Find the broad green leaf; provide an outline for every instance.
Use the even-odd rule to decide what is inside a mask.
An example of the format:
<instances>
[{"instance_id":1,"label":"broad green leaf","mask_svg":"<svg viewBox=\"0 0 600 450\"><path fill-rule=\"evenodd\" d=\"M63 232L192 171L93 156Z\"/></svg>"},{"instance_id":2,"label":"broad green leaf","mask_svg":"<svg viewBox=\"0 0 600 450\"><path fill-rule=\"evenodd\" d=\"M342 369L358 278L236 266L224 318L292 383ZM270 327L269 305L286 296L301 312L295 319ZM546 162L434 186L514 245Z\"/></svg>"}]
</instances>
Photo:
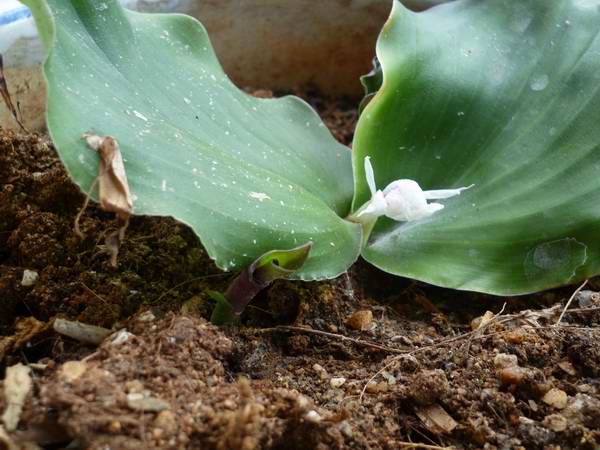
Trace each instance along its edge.
<instances>
[{"instance_id":1,"label":"broad green leaf","mask_svg":"<svg viewBox=\"0 0 600 450\"><path fill-rule=\"evenodd\" d=\"M120 145L137 214L170 215L191 226L221 269L234 269L247 266L259 256L275 248L292 248L309 241L314 243L309 260L294 276L303 280L332 277L342 272L358 257L361 239L359 227L342 219L349 212L353 187L349 149L337 143L311 108L298 98L257 99L243 93L225 76L215 56L206 32L198 21L183 15L148 15L126 11L114 0L27 0L49 53L44 68L48 86L48 128L60 155L70 174L83 190L88 190L97 174L97 157L80 138L83 132L116 137Z\"/></svg>"},{"instance_id":2,"label":"broad green leaf","mask_svg":"<svg viewBox=\"0 0 600 450\"><path fill-rule=\"evenodd\" d=\"M379 189L399 178L415 179L424 189L442 189L476 185L458 197L444 201L446 208L421 221L402 223L380 218L363 253L368 261L389 272L448 287L505 295L537 291L584 279L600 272L600 36L600 0L460 0L420 13L409 12L397 1L378 41L377 52L384 74L383 86L361 115L354 144L355 210L370 198L363 167L364 156L370 155Z\"/></svg>"}]
</instances>

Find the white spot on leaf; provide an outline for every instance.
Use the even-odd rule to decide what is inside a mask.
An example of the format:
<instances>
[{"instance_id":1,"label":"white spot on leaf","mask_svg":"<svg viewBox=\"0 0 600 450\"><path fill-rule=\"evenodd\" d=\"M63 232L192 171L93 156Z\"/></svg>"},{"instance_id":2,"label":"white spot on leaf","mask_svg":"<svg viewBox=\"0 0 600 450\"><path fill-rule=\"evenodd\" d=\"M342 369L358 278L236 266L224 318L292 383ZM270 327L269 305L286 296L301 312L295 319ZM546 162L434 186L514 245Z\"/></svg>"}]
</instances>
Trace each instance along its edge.
<instances>
[{"instance_id":1,"label":"white spot on leaf","mask_svg":"<svg viewBox=\"0 0 600 450\"><path fill-rule=\"evenodd\" d=\"M532 81L530 86L533 91L543 91L547 87L549 83L549 78L546 74L534 77Z\"/></svg>"},{"instance_id":2,"label":"white spot on leaf","mask_svg":"<svg viewBox=\"0 0 600 450\"><path fill-rule=\"evenodd\" d=\"M135 110L133 112L135 116L142 120L146 122L148 121L147 117L146 117L141 113Z\"/></svg>"},{"instance_id":3,"label":"white spot on leaf","mask_svg":"<svg viewBox=\"0 0 600 450\"><path fill-rule=\"evenodd\" d=\"M253 198L261 202L265 201L264 200L270 199L272 198L265 193L257 192L250 192L249 195L249 197Z\"/></svg>"}]
</instances>

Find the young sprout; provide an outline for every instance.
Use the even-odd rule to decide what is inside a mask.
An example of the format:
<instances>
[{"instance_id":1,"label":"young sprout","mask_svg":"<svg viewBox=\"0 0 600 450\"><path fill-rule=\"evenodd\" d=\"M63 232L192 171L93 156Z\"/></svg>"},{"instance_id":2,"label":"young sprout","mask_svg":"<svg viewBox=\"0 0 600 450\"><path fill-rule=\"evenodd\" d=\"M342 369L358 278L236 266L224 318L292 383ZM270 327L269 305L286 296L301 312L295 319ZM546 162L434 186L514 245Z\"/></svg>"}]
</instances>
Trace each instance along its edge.
<instances>
[{"instance_id":1,"label":"young sprout","mask_svg":"<svg viewBox=\"0 0 600 450\"><path fill-rule=\"evenodd\" d=\"M385 216L397 221L413 221L425 218L444 208L440 203L428 203L428 200L438 200L450 198L461 194L461 192L475 185L455 189L433 190L423 191L416 181L408 179L402 179L391 182L383 191L376 189L375 175L368 155L364 161L366 177L372 197L354 214L349 219L362 223L370 223L380 216Z\"/></svg>"},{"instance_id":2,"label":"young sprout","mask_svg":"<svg viewBox=\"0 0 600 450\"><path fill-rule=\"evenodd\" d=\"M233 281L224 294L212 291L208 294L217 302L211 317L211 322L216 325L235 324L238 320L240 315L251 300L262 290L276 280L287 278L303 266L308 258L314 243L310 241L305 244L289 250L272 250L262 255L240 273Z\"/></svg>"}]
</instances>

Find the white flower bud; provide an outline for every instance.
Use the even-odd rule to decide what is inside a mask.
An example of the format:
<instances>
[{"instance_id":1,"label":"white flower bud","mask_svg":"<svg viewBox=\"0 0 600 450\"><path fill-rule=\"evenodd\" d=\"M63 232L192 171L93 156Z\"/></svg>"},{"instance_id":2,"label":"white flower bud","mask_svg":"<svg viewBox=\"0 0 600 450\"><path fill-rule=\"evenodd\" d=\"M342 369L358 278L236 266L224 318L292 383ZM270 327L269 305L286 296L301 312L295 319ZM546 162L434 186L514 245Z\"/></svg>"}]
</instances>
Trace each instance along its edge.
<instances>
[{"instance_id":1,"label":"white flower bud","mask_svg":"<svg viewBox=\"0 0 600 450\"><path fill-rule=\"evenodd\" d=\"M396 221L414 221L427 217L445 207L439 203L428 203L427 200L446 199L459 195L463 191L472 187L473 185L466 187L454 189L423 191L416 181L408 179L402 179L392 182L382 191L376 189L374 173L369 157L366 157L364 162L367 181L372 195L371 200L361 207L355 216L360 221L371 220L384 215Z\"/></svg>"}]
</instances>

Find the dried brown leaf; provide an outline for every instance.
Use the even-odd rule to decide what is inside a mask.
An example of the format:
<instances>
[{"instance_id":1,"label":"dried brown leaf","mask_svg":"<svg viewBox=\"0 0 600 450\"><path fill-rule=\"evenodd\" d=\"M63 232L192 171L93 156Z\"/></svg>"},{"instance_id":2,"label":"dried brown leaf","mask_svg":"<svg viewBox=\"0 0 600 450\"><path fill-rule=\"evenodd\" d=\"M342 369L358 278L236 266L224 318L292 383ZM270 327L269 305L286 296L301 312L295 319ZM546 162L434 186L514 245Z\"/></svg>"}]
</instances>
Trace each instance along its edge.
<instances>
[{"instance_id":1,"label":"dried brown leaf","mask_svg":"<svg viewBox=\"0 0 600 450\"><path fill-rule=\"evenodd\" d=\"M100 163L98 172L99 194L99 201L102 208L106 211L116 213L121 219L126 220L131 214L133 210L133 203L131 197L124 164L118 143L116 139L110 136L100 136L88 134L84 134L84 138L90 148L94 149L98 154L100 158Z\"/></svg>"},{"instance_id":2,"label":"dried brown leaf","mask_svg":"<svg viewBox=\"0 0 600 450\"><path fill-rule=\"evenodd\" d=\"M17 350L46 331L49 327L49 324L44 322L39 321L33 317L28 317L18 321L15 326L15 331L13 335L1 338L0 341L0 361L2 361L7 354Z\"/></svg>"},{"instance_id":3,"label":"dried brown leaf","mask_svg":"<svg viewBox=\"0 0 600 450\"><path fill-rule=\"evenodd\" d=\"M110 136L101 136L84 133L83 137L90 148L98 153L100 160L98 175L91 188L90 193L98 183L98 196L101 208L106 211L116 213L118 221L118 229L107 236L105 240L106 248L111 256L110 261L112 266L116 267L120 246L124 239L125 231L129 223L129 218L133 210L133 203L129 188L125 167L117 140ZM79 228L79 220L87 206L90 196L89 193L84 205L78 214L75 221L75 231L82 239L83 235Z\"/></svg>"},{"instance_id":4,"label":"dried brown leaf","mask_svg":"<svg viewBox=\"0 0 600 450\"><path fill-rule=\"evenodd\" d=\"M14 104L9 93L8 86L4 73L3 58L2 54L0 54L0 94L6 106L17 123L22 131L27 131L19 117L18 110L14 105Z\"/></svg>"}]
</instances>

